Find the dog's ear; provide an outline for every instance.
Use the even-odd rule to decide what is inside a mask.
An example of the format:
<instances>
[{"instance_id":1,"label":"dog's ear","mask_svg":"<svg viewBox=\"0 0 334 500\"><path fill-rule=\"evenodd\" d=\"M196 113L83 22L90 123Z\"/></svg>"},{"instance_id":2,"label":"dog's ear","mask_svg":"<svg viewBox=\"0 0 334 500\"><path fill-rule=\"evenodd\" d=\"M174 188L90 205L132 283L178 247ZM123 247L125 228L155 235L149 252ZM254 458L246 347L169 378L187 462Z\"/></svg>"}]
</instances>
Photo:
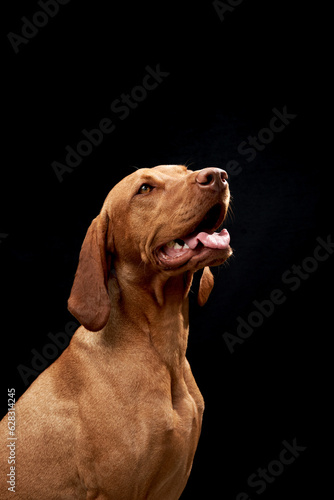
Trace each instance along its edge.
<instances>
[{"instance_id":1,"label":"dog's ear","mask_svg":"<svg viewBox=\"0 0 334 500\"><path fill-rule=\"evenodd\" d=\"M108 293L108 283L110 261L107 257L107 239L109 220L107 214L101 212L92 222L88 230L81 248L78 267L75 276L74 281L68 303L68 309L79 321L85 328L91 331L99 331L104 327L108 320L110 313L111 305Z\"/></svg>"},{"instance_id":2,"label":"dog's ear","mask_svg":"<svg viewBox=\"0 0 334 500\"><path fill-rule=\"evenodd\" d=\"M202 306L206 303L213 288L214 284L214 278L208 266L206 266L203 270L202 276L201 276L197 300L199 305Z\"/></svg>"}]
</instances>

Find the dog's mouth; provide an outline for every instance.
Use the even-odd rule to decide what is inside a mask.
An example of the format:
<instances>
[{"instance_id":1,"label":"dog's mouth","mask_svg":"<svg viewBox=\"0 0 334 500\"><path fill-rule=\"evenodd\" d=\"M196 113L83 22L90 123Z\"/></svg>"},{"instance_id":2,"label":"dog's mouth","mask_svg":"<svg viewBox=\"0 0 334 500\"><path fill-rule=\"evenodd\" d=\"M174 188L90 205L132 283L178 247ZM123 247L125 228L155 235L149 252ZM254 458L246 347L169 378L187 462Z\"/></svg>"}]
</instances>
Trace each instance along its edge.
<instances>
[{"instance_id":1,"label":"dog's mouth","mask_svg":"<svg viewBox=\"0 0 334 500\"><path fill-rule=\"evenodd\" d=\"M200 222L194 229L190 228L190 231L185 235L169 241L161 246L157 250L157 255L160 262L164 268L173 269L185 266L192 259L197 262L203 260L212 260L212 265L217 262L222 263L229 256L232 251L229 245L230 241L230 236L228 232L224 227L220 232L216 232L221 225L224 219L225 211L224 205L218 203L211 208Z\"/></svg>"}]
</instances>

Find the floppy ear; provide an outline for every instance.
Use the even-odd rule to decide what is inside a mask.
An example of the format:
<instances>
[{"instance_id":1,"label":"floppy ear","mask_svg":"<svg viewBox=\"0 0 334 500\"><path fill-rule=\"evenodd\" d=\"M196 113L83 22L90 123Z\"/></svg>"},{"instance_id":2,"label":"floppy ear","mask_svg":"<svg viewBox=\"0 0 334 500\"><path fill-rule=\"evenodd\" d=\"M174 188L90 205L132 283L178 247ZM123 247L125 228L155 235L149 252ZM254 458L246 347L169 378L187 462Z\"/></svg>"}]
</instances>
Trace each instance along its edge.
<instances>
[{"instance_id":1,"label":"floppy ear","mask_svg":"<svg viewBox=\"0 0 334 500\"><path fill-rule=\"evenodd\" d=\"M203 270L202 276L201 276L197 300L199 305L202 306L206 303L213 288L214 284L214 278L208 266L206 266Z\"/></svg>"},{"instance_id":2,"label":"floppy ear","mask_svg":"<svg viewBox=\"0 0 334 500\"><path fill-rule=\"evenodd\" d=\"M68 309L79 321L84 327L91 331L99 331L104 327L108 320L110 313L111 305L107 286L109 270L108 271L106 242L109 219L107 215L102 213L92 221L88 230L81 248L78 267L75 276L74 281L68 303Z\"/></svg>"}]
</instances>

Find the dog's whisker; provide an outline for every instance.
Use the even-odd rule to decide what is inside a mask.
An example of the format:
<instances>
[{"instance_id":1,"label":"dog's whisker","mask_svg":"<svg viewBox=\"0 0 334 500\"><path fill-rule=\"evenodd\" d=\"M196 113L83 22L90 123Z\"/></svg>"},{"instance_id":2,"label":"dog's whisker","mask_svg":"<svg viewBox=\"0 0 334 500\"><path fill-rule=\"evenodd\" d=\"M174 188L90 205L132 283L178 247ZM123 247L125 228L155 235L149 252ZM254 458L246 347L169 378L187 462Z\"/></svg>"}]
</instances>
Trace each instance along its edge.
<instances>
[{"instance_id":1,"label":"dog's whisker","mask_svg":"<svg viewBox=\"0 0 334 500\"><path fill-rule=\"evenodd\" d=\"M188 170L189 168L189 167L195 163L194 161L190 161L190 159L186 161L184 165Z\"/></svg>"},{"instance_id":2,"label":"dog's whisker","mask_svg":"<svg viewBox=\"0 0 334 500\"><path fill-rule=\"evenodd\" d=\"M234 223L235 219L235 217L233 209L233 200L230 200L230 201L225 219L227 223L228 222Z\"/></svg>"}]
</instances>

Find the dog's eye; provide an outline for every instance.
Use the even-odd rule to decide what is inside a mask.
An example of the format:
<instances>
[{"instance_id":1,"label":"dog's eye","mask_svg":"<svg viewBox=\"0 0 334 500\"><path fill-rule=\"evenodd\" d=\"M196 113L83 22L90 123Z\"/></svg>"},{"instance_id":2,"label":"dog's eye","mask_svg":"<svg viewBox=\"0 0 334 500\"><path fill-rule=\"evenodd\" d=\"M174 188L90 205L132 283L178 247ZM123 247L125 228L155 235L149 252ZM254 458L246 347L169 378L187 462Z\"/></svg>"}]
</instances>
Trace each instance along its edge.
<instances>
[{"instance_id":1,"label":"dog's eye","mask_svg":"<svg viewBox=\"0 0 334 500\"><path fill-rule=\"evenodd\" d=\"M144 194L148 193L153 190L153 186L152 186L148 184L142 184L138 191L138 194Z\"/></svg>"}]
</instances>

